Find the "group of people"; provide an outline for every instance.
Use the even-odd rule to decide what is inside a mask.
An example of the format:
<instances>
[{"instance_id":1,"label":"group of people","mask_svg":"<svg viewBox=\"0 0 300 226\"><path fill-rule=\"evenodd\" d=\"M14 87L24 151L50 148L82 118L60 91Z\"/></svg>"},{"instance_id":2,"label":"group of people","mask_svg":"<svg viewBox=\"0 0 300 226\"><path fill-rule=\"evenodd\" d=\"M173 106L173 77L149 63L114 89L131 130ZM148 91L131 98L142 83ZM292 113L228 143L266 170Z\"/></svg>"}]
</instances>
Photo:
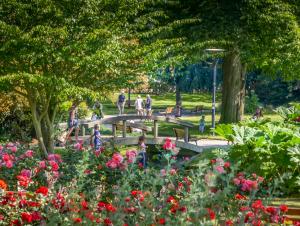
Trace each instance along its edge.
<instances>
[{"instance_id":1,"label":"group of people","mask_svg":"<svg viewBox=\"0 0 300 226\"><path fill-rule=\"evenodd\" d=\"M137 98L135 101L135 107L137 115L142 116L146 115L147 116L151 116L152 112L152 100L149 94L146 97L145 101L142 99L140 95L139 94ZM126 98L123 90L120 95L118 97L117 106L119 111L119 115L123 115L124 113L124 109L126 101Z\"/></svg>"}]
</instances>

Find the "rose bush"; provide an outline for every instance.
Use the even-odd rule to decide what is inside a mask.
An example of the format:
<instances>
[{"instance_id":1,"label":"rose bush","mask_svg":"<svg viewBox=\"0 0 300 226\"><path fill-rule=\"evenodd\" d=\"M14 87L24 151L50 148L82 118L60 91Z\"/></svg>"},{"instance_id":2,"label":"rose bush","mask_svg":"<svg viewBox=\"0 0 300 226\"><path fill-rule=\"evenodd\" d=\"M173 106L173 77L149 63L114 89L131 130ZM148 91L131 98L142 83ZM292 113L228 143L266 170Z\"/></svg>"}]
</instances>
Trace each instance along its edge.
<instances>
[{"instance_id":1,"label":"rose bush","mask_svg":"<svg viewBox=\"0 0 300 226\"><path fill-rule=\"evenodd\" d=\"M221 158L217 158L210 161L199 162L196 169L186 170L177 166L176 157L178 150L169 138L161 151L164 160L167 164L160 167L151 167L144 169L136 163L137 152L133 150L127 152L125 156L107 149L97 153L84 146L79 149L62 150L58 153L48 155L47 159L41 159L34 150L26 150L18 144L8 144L0 147L0 225L74 225L78 224L99 225L239 225L244 224L259 225L275 223L283 224L288 222L285 216L288 209L285 205L275 207L269 204L270 197L275 194L274 189L269 187L265 179L254 174L247 174L236 171L235 165ZM299 222L289 222L295 225L299 225Z\"/></svg>"}]
</instances>

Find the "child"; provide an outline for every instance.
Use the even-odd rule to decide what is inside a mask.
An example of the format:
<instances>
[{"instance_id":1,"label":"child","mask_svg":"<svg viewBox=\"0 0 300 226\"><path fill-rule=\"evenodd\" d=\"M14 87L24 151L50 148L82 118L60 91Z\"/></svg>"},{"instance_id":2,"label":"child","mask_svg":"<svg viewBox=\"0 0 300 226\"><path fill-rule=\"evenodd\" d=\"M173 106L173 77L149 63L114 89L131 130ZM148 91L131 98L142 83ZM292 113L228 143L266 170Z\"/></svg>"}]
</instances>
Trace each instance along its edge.
<instances>
[{"instance_id":1,"label":"child","mask_svg":"<svg viewBox=\"0 0 300 226\"><path fill-rule=\"evenodd\" d=\"M144 169L145 168L147 167L147 158L146 151L145 138L144 136L140 136L139 139L138 143L139 147L138 154L138 163L142 165Z\"/></svg>"},{"instance_id":2,"label":"child","mask_svg":"<svg viewBox=\"0 0 300 226\"><path fill-rule=\"evenodd\" d=\"M205 117L203 114L200 120L199 127L199 131L202 133L204 133L205 127Z\"/></svg>"},{"instance_id":3,"label":"child","mask_svg":"<svg viewBox=\"0 0 300 226\"><path fill-rule=\"evenodd\" d=\"M99 129L99 125L97 124L95 124L94 127L94 132L92 136L91 134L90 142L92 146L92 139L94 136L94 147L95 151L99 150L99 149L102 145L100 133Z\"/></svg>"}]
</instances>

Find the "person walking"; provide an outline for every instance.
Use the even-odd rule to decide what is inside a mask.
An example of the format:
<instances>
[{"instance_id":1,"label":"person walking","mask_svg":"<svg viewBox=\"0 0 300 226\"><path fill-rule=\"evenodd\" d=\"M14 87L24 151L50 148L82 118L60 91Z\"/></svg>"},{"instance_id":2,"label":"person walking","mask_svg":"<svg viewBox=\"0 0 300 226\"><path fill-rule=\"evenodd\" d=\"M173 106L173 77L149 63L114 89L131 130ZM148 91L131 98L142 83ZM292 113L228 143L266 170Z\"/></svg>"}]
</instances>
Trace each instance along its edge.
<instances>
[{"instance_id":1,"label":"person walking","mask_svg":"<svg viewBox=\"0 0 300 226\"><path fill-rule=\"evenodd\" d=\"M119 112L119 115L123 115L124 113L125 102L126 98L123 89L120 95L119 95L117 104Z\"/></svg>"},{"instance_id":2,"label":"person walking","mask_svg":"<svg viewBox=\"0 0 300 226\"><path fill-rule=\"evenodd\" d=\"M149 118L152 114L152 100L149 94L148 94L146 98L145 106L146 114Z\"/></svg>"},{"instance_id":3,"label":"person walking","mask_svg":"<svg viewBox=\"0 0 300 226\"><path fill-rule=\"evenodd\" d=\"M73 103L69 110L68 128L68 132L66 136L66 140L65 140L64 144L69 140L72 133L75 128L75 138L77 143L78 141L79 126L78 123L78 112L77 105L74 103Z\"/></svg>"},{"instance_id":4,"label":"person walking","mask_svg":"<svg viewBox=\"0 0 300 226\"><path fill-rule=\"evenodd\" d=\"M137 113L137 115L142 116L143 114L143 100L139 94L135 102L135 106Z\"/></svg>"}]
</instances>

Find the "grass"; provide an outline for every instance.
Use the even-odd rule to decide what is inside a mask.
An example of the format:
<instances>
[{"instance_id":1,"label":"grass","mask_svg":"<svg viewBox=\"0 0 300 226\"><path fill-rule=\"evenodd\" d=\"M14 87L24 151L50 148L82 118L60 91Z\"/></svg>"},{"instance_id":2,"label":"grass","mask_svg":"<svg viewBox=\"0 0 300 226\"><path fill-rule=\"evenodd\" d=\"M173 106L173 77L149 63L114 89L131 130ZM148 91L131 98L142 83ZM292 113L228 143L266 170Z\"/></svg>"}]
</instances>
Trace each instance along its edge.
<instances>
[{"instance_id":1,"label":"grass","mask_svg":"<svg viewBox=\"0 0 300 226\"><path fill-rule=\"evenodd\" d=\"M183 108L186 109L190 110L200 105L204 106L204 109L210 109L211 107L211 103L212 97L210 93L203 93L199 94L182 94L182 100ZM168 94L156 95L152 95L151 97L153 102L153 106L152 107L155 111L159 110L163 110L167 107L171 106L175 106L176 103L175 98L175 93L166 93ZM117 94L111 99L113 100L108 100L103 102L104 109L104 113L107 115L111 115L118 114L118 111L115 103L117 99ZM128 109L127 106L125 109L125 113L133 113L135 112L134 108L132 108ZM220 106L221 96L219 93L217 96L217 106ZM132 94L131 96L131 100L135 100L136 99L138 94ZM145 95L141 95L144 100L147 96Z\"/></svg>"},{"instance_id":2,"label":"grass","mask_svg":"<svg viewBox=\"0 0 300 226\"><path fill-rule=\"evenodd\" d=\"M182 118L180 119L194 124L194 128L190 129L190 135L200 138L212 138L210 129L211 123L211 114L209 110L211 107L211 102L212 98L211 93L199 93L197 94L182 94L182 99L183 109L188 110L192 110L197 106L201 105L207 110L205 114L206 116L206 128L204 134L200 134L198 129L199 121L201 116L200 113L197 115L180 117ZM168 94L156 95L151 96L153 103L152 109L156 112L166 109L166 107L175 105L175 93L166 93ZM115 94L112 100L108 100L103 102L103 110L106 115L114 115L118 114L117 106L113 103L117 100L118 94ZM159 136L174 136L173 128L181 128L173 124L161 122L159 125ZM220 117L219 109L221 98L221 94L217 92L217 105L216 122L218 122ZM269 118L273 121L277 121L281 120L280 116L275 114L267 114L264 116ZM134 107L130 108L126 107L124 112L127 114L131 114L135 113ZM138 94L131 94L131 100L135 100ZM247 114L244 117L244 119L249 119L253 115ZM141 95L144 100L147 95ZM146 123L148 125L153 127L152 123ZM221 137L212 137L217 138L221 139Z\"/></svg>"}]
</instances>

